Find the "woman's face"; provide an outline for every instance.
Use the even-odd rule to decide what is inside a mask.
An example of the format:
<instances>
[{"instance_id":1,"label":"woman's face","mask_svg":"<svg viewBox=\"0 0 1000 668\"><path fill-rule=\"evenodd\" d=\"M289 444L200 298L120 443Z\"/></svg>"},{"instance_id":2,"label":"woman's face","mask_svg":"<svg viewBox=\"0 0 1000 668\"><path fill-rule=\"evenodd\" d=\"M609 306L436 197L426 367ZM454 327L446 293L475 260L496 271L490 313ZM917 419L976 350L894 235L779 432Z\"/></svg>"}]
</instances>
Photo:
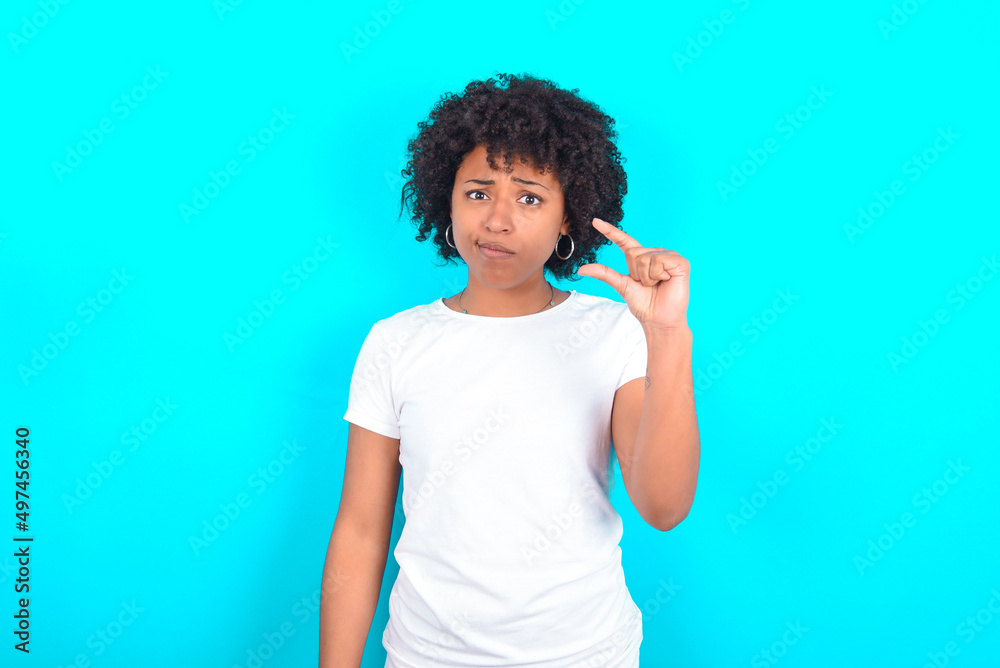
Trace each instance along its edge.
<instances>
[{"instance_id":1,"label":"woman's face","mask_svg":"<svg viewBox=\"0 0 1000 668\"><path fill-rule=\"evenodd\" d=\"M481 145L466 155L456 174L451 203L453 242L472 273L484 285L497 288L512 287L537 274L542 275L544 263L551 257L559 234L568 234L569 224L564 214L564 197L558 178L551 170L544 174L532 166L522 164L514 155L511 173L489 169L485 146ZM501 246L510 252L499 253L486 250L483 245ZM497 157L498 167L503 167L503 160Z\"/></svg>"}]
</instances>

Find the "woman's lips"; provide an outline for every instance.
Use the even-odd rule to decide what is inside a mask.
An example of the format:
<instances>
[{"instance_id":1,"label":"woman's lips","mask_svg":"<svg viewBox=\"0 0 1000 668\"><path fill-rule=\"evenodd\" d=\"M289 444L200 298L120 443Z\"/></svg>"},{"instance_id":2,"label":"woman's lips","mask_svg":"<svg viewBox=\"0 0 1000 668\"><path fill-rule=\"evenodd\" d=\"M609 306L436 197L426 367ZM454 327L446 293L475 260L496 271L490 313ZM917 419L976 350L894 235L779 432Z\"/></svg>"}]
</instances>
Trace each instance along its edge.
<instances>
[{"instance_id":1,"label":"woman's lips","mask_svg":"<svg viewBox=\"0 0 1000 668\"><path fill-rule=\"evenodd\" d=\"M481 254L486 257L492 259L504 259L513 257L514 253L496 250L479 245L478 247Z\"/></svg>"}]
</instances>

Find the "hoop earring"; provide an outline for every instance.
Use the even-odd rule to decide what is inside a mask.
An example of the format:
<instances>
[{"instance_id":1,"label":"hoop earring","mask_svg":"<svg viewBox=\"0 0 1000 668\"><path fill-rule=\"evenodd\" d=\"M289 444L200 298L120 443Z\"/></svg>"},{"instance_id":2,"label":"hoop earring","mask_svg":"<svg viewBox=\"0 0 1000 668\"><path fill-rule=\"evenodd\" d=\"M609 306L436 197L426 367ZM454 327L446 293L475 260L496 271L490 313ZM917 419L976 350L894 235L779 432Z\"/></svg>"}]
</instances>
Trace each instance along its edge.
<instances>
[{"instance_id":1,"label":"hoop earring","mask_svg":"<svg viewBox=\"0 0 1000 668\"><path fill-rule=\"evenodd\" d=\"M448 227L446 229L444 234L445 240L448 245L453 248L458 248L452 243L447 240L448 232L452 227L452 224L450 223Z\"/></svg>"},{"instance_id":2,"label":"hoop earring","mask_svg":"<svg viewBox=\"0 0 1000 668\"><path fill-rule=\"evenodd\" d=\"M572 238L568 235L564 235L560 234L557 240L554 251L557 257L562 260L565 260L572 256L575 249L575 244ZM569 254L565 257L559 256L558 250L559 240L564 236L570 238L571 242L571 250Z\"/></svg>"}]
</instances>

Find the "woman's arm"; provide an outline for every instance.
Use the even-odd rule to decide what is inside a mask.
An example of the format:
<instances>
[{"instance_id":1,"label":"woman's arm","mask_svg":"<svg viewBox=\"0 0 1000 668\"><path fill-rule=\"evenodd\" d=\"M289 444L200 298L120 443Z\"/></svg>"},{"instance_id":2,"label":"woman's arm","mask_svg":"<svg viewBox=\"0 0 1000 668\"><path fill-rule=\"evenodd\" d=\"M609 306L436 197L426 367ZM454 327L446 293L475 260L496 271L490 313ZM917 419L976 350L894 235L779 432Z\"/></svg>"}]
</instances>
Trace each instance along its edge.
<instances>
[{"instance_id":1,"label":"woman's arm","mask_svg":"<svg viewBox=\"0 0 1000 668\"><path fill-rule=\"evenodd\" d=\"M690 328L682 327L660 330L644 326L647 344L647 375L624 384L616 393L612 414L612 436L629 497L647 523L663 531L673 528L685 518L693 504L700 462L700 441L692 381L692 334Z\"/></svg>"},{"instance_id":2,"label":"woman's arm","mask_svg":"<svg viewBox=\"0 0 1000 668\"><path fill-rule=\"evenodd\" d=\"M401 469L399 462L399 440L381 435L350 423L344 481L340 503L324 566L321 592L319 668L358 668L377 605L388 553Z\"/></svg>"},{"instance_id":3,"label":"woman's arm","mask_svg":"<svg viewBox=\"0 0 1000 668\"><path fill-rule=\"evenodd\" d=\"M625 276L602 264L583 264L577 273L604 281L619 293L642 326L647 346L647 372L642 386L636 379L625 384L616 391L612 413L612 435L628 494L639 513L649 524L663 531L671 529L685 518L693 503L700 461L700 445L692 379L692 332L688 326L686 313L689 300L690 263L676 251L644 246L620 229L595 217L591 224L623 251L630 272Z\"/></svg>"}]
</instances>

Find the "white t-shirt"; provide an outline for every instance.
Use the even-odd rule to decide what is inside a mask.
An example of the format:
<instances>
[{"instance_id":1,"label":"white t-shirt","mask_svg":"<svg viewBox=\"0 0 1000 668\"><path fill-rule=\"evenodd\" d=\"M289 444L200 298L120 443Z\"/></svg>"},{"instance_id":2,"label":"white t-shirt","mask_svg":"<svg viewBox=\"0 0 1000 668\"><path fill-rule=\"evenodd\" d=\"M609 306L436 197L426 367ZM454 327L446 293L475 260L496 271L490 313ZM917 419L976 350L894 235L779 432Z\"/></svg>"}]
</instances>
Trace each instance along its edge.
<instances>
[{"instance_id":1,"label":"white t-shirt","mask_svg":"<svg viewBox=\"0 0 1000 668\"><path fill-rule=\"evenodd\" d=\"M400 441L405 524L394 553L400 569L389 598L389 619L382 637L389 668L424 668L428 666L523 666L551 668L632 666L642 639L641 613L628 592L621 563L622 519L610 502L611 415L615 390L646 372L647 350L642 326L624 303L573 291L564 301L547 310L518 317L494 317L457 313L438 299L375 322L364 342L355 366L344 420Z\"/></svg>"}]
</instances>

